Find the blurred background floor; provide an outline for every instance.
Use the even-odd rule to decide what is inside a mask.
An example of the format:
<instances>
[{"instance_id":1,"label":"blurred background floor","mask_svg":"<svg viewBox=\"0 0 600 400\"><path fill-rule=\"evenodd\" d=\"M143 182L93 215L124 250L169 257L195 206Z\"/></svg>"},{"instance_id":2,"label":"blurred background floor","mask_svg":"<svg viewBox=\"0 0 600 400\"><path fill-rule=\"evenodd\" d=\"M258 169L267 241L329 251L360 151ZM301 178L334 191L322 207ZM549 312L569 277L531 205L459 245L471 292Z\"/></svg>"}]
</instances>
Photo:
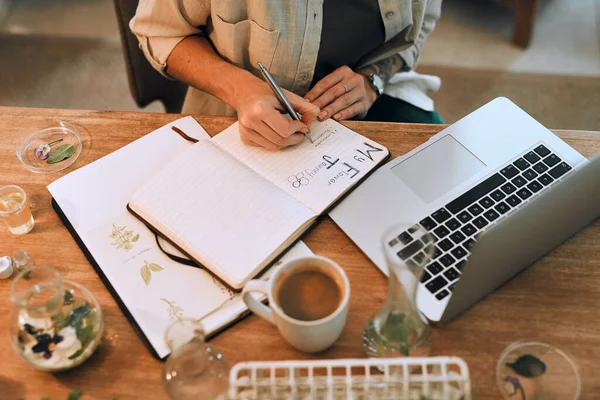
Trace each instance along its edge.
<instances>
[{"instance_id":1,"label":"blurred background floor","mask_svg":"<svg viewBox=\"0 0 600 400\"><path fill-rule=\"evenodd\" d=\"M539 0L531 44L525 51L512 44L513 11L488 0L444 0L442 16L427 43L422 57L419 72L437 75L442 78L442 89L433 95L438 110L447 122L454 122L478 107L498 96L508 97L547 127L558 129L579 129L600 130L600 0Z\"/></svg>"},{"instance_id":2,"label":"blurred background floor","mask_svg":"<svg viewBox=\"0 0 600 400\"><path fill-rule=\"evenodd\" d=\"M507 96L549 128L600 130L600 0L539 0L532 41L529 49L523 50L510 43L514 12L489 0L444 0L443 15L426 45L418 71L441 76L443 83L440 92L433 95L438 109L447 122L452 123L497 96ZM111 0L0 0L0 105L17 106L139 111L129 92L117 25ZM143 111L164 112L162 104L154 103Z\"/></svg>"},{"instance_id":3,"label":"blurred background floor","mask_svg":"<svg viewBox=\"0 0 600 400\"><path fill-rule=\"evenodd\" d=\"M0 0L6 6L0 6L0 90L0 105L16 106L132 111L141 111L130 94L118 27L112 0ZM158 102L154 102L143 111L164 112L164 107Z\"/></svg>"}]
</instances>

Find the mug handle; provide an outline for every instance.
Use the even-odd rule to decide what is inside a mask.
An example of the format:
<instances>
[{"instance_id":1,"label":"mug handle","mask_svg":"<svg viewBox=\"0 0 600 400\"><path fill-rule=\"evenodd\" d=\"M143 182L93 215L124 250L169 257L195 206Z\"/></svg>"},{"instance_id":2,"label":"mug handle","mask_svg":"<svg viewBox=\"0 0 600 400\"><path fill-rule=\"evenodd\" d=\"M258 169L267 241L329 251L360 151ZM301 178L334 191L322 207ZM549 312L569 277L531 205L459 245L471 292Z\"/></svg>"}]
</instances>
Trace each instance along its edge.
<instances>
[{"instance_id":1,"label":"mug handle","mask_svg":"<svg viewBox=\"0 0 600 400\"><path fill-rule=\"evenodd\" d=\"M273 314L271 309L260 302L254 298L251 294L253 292L257 292L262 293L266 295L268 294L268 282L260 280L250 280L244 287L242 293L243 299L249 309L260 317L274 324Z\"/></svg>"}]
</instances>

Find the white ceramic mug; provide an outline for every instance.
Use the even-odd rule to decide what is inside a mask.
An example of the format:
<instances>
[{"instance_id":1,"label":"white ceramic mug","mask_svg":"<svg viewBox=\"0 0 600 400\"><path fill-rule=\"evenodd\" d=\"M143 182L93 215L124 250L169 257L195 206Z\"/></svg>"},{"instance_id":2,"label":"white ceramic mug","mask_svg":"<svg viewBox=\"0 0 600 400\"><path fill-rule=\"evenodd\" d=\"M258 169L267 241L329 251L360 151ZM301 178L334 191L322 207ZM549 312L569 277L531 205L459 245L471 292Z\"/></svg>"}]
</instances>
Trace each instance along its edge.
<instances>
[{"instance_id":1,"label":"white ceramic mug","mask_svg":"<svg viewBox=\"0 0 600 400\"><path fill-rule=\"evenodd\" d=\"M273 273L268 281L252 280L247 283L243 290L243 298L249 309L262 318L276 325L280 333L287 342L299 350L311 353L322 351L331 346L339 337L343 329L346 320L350 295L350 286L348 278L342 268L332 260L321 256L308 256L291 260L283 264ZM274 290L279 282L295 270L307 266L315 266L321 271L330 276L339 287L341 298L340 304L332 313L325 317L317 320L307 321L297 320L285 314L275 298ZM269 307L256 300L250 293L259 292L267 295Z\"/></svg>"}]
</instances>

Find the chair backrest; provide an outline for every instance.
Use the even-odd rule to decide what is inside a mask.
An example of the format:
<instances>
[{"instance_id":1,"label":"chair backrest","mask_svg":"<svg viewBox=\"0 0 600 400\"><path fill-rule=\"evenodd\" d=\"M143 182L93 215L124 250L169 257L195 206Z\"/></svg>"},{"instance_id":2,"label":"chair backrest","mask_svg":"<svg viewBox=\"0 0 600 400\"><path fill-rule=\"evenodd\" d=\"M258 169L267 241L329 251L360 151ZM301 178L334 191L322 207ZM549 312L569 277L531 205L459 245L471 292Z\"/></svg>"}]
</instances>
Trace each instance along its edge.
<instances>
[{"instance_id":1,"label":"chair backrest","mask_svg":"<svg viewBox=\"0 0 600 400\"><path fill-rule=\"evenodd\" d=\"M180 113L188 86L180 82L168 80L155 70L146 59L138 44L138 40L130 30L129 23L137 10L138 0L114 0L114 4L121 36L130 89L134 99L139 107L144 107L154 100L160 100L165 106L166 111L170 113Z\"/></svg>"}]
</instances>

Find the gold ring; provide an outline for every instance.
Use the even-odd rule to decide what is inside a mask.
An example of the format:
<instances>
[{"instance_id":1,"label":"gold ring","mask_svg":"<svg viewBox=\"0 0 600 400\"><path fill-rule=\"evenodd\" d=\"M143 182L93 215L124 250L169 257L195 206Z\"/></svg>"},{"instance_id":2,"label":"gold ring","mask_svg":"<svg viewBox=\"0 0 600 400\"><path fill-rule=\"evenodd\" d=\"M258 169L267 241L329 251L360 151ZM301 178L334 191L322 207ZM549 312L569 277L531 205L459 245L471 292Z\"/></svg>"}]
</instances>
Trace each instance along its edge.
<instances>
[{"instance_id":1,"label":"gold ring","mask_svg":"<svg viewBox=\"0 0 600 400\"><path fill-rule=\"evenodd\" d=\"M346 93L348 93L349 90L348 89L344 83L343 85L342 85Z\"/></svg>"}]
</instances>

